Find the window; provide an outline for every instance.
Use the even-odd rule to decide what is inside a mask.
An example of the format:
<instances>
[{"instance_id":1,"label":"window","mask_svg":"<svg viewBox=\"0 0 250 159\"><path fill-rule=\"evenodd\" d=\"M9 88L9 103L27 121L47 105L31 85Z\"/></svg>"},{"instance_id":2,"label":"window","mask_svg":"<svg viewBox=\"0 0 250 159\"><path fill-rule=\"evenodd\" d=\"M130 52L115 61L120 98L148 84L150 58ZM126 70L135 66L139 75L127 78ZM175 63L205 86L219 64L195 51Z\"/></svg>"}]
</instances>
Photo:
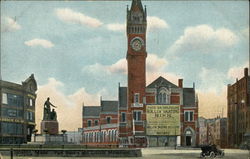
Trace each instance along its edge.
<instances>
[{"instance_id":1,"label":"window","mask_svg":"<svg viewBox=\"0 0 250 159\"><path fill-rule=\"evenodd\" d=\"M169 96L170 92L167 92L169 91L165 88L161 88L158 95L158 103L161 104L169 104L170 103Z\"/></svg>"},{"instance_id":2,"label":"window","mask_svg":"<svg viewBox=\"0 0 250 159\"><path fill-rule=\"evenodd\" d=\"M89 128L91 125L91 120L89 120L87 122Z\"/></svg>"},{"instance_id":3,"label":"window","mask_svg":"<svg viewBox=\"0 0 250 159\"><path fill-rule=\"evenodd\" d=\"M141 121L141 116L142 112L140 111L134 111L133 113L133 117L135 121Z\"/></svg>"},{"instance_id":4,"label":"window","mask_svg":"<svg viewBox=\"0 0 250 159\"><path fill-rule=\"evenodd\" d=\"M123 112L121 114L121 122L126 122L126 114L127 113Z\"/></svg>"},{"instance_id":5,"label":"window","mask_svg":"<svg viewBox=\"0 0 250 159\"><path fill-rule=\"evenodd\" d=\"M99 125L98 124L98 120L95 120L95 126Z\"/></svg>"},{"instance_id":6,"label":"window","mask_svg":"<svg viewBox=\"0 0 250 159\"><path fill-rule=\"evenodd\" d=\"M107 118L107 124L110 124L111 122L111 117L107 117L106 120Z\"/></svg>"},{"instance_id":7,"label":"window","mask_svg":"<svg viewBox=\"0 0 250 159\"><path fill-rule=\"evenodd\" d=\"M185 117L185 121L193 121L193 117L194 113L193 111L185 111L184 115Z\"/></svg>"},{"instance_id":8,"label":"window","mask_svg":"<svg viewBox=\"0 0 250 159\"><path fill-rule=\"evenodd\" d=\"M17 115L17 110L9 109L8 110L8 116L11 117L16 117Z\"/></svg>"},{"instance_id":9,"label":"window","mask_svg":"<svg viewBox=\"0 0 250 159\"><path fill-rule=\"evenodd\" d=\"M134 96L134 103L139 103L139 93L135 93Z\"/></svg>"},{"instance_id":10,"label":"window","mask_svg":"<svg viewBox=\"0 0 250 159\"><path fill-rule=\"evenodd\" d=\"M23 110L12 109L10 108L2 108L1 116L6 117L23 117Z\"/></svg>"},{"instance_id":11,"label":"window","mask_svg":"<svg viewBox=\"0 0 250 159\"><path fill-rule=\"evenodd\" d=\"M6 122L2 122L1 124L2 128L1 126L2 133L13 135L19 135L23 134L23 125L18 123L12 123Z\"/></svg>"},{"instance_id":12,"label":"window","mask_svg":"<svg viewBox=\"0 0 250 159\"><path fill-rule=\"evenodd\" d=\"M30 120L33 120L33 116L32 112L28 112L30 113Z\"/></svg>"},{"instance_id":13,"label":"window","mask_svg":"<svg viewBox=\"0 0 250 159\"><path fill-rule=\"evenodd\" d=\"M29 99L29 106L33 106L33 100L31 99Z\"/></svg>"},{"instance_id":14,"label":"window","mask_svg":"<svg viewBox=\"0 0 250 159\"><path fill-rule=\"evenodd\" d=\"M4 104L8 104L7 99L7 94L6 93L2 93L2 103Z\"/></svg>"},{"instance_id":15,"label":"window","mask_svg":"<svg viewBox=\"0 0 250 159\"><path fill-rule=\"evenodd\" d=\"M7 104L11 106L15 106L22 107L23 105L23 101L24 103L23 98L23 97L18 95L8 94L7 95Z\"/></svg>"}]
</instances>

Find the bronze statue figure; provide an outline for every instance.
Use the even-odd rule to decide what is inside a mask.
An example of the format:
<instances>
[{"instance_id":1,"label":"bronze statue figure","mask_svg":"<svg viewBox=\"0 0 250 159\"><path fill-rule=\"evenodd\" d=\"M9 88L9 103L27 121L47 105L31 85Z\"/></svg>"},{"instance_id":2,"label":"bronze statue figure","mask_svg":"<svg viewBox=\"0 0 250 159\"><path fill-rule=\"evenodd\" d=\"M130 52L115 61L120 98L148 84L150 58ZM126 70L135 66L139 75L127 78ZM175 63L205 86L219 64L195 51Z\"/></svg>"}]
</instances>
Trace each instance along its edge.
<instances>
[{"instance_id":1,"label":"bronze statue figure","mask_svg":"<svg viewBox=\"0 0 250 159\"><path fill-rule=\"evenodd\" d=\"M52 104L49 100L50 100L49 96L44 104L44 113L43 120L57 120L57 115L54 109L51 111L51 106L55 108L58 108L56 106Z\"/></svg>"}]
</instances>

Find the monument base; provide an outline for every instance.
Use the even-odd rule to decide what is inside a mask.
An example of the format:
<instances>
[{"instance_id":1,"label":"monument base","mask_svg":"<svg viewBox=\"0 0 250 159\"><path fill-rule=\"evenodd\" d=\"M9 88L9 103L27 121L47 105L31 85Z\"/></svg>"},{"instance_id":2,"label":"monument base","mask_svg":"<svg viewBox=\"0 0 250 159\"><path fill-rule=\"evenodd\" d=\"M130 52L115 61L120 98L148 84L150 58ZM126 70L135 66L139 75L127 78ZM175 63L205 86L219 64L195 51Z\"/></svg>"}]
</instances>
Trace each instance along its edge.
<instances>
[{"instance_id":1,"label":"monument base","mask_svg":"<svg viewBox=\"0 0 250 159\"><path fill-rule=\"evenodd\" d=\"M57 135L59 132L59 126L58 121L48 120L43 120L41 123L41 134L47 134L45 133L52 135Z\"/></svg>"}]
</instances>

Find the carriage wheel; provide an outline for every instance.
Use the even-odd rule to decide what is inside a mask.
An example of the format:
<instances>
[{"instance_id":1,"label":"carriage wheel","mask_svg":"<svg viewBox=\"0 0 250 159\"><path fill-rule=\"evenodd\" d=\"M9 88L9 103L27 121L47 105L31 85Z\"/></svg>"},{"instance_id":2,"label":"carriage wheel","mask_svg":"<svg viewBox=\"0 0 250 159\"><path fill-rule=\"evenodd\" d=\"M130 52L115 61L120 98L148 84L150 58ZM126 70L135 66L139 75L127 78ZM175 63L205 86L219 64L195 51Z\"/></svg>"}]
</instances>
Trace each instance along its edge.
<instances>
[{"instance_id":1,"label":"carriage wheel","mask_svg":"<svg viewBox=\"0 0 250 159\"><path fill-rule=\"evenodd\" d=\"M215 158L215 153L214 152L210 152L210 158Z\"/></svg>"},{"instance_id":2,"label":"carriage wheel","mask_svg":"<svg viewBox=\"0 0 250 159\"><path fill-rule=\"evenodd\" d=\"M205 157L205 153L201 152L200 155L201 158L204 158Z\"/></svg>"}]
</instances>

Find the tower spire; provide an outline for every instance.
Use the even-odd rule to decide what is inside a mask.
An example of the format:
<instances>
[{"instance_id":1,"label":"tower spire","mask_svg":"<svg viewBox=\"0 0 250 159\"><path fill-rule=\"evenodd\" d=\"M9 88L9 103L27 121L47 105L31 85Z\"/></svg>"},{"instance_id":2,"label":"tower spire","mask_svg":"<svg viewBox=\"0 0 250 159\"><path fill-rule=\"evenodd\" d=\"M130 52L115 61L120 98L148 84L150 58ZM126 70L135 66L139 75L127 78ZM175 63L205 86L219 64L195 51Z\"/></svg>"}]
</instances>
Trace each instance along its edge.
<instances>
[{"instance_id":1,"label":"tower spire","mask_svg":"<svg viewBox=\"0 0 250 159\"><path fill-rule=\"evenodd\" d=\"M141 1L142 0L132 0L131 11L139 11L143 12L143 7Z\"/></svg>"}]
</instances>

